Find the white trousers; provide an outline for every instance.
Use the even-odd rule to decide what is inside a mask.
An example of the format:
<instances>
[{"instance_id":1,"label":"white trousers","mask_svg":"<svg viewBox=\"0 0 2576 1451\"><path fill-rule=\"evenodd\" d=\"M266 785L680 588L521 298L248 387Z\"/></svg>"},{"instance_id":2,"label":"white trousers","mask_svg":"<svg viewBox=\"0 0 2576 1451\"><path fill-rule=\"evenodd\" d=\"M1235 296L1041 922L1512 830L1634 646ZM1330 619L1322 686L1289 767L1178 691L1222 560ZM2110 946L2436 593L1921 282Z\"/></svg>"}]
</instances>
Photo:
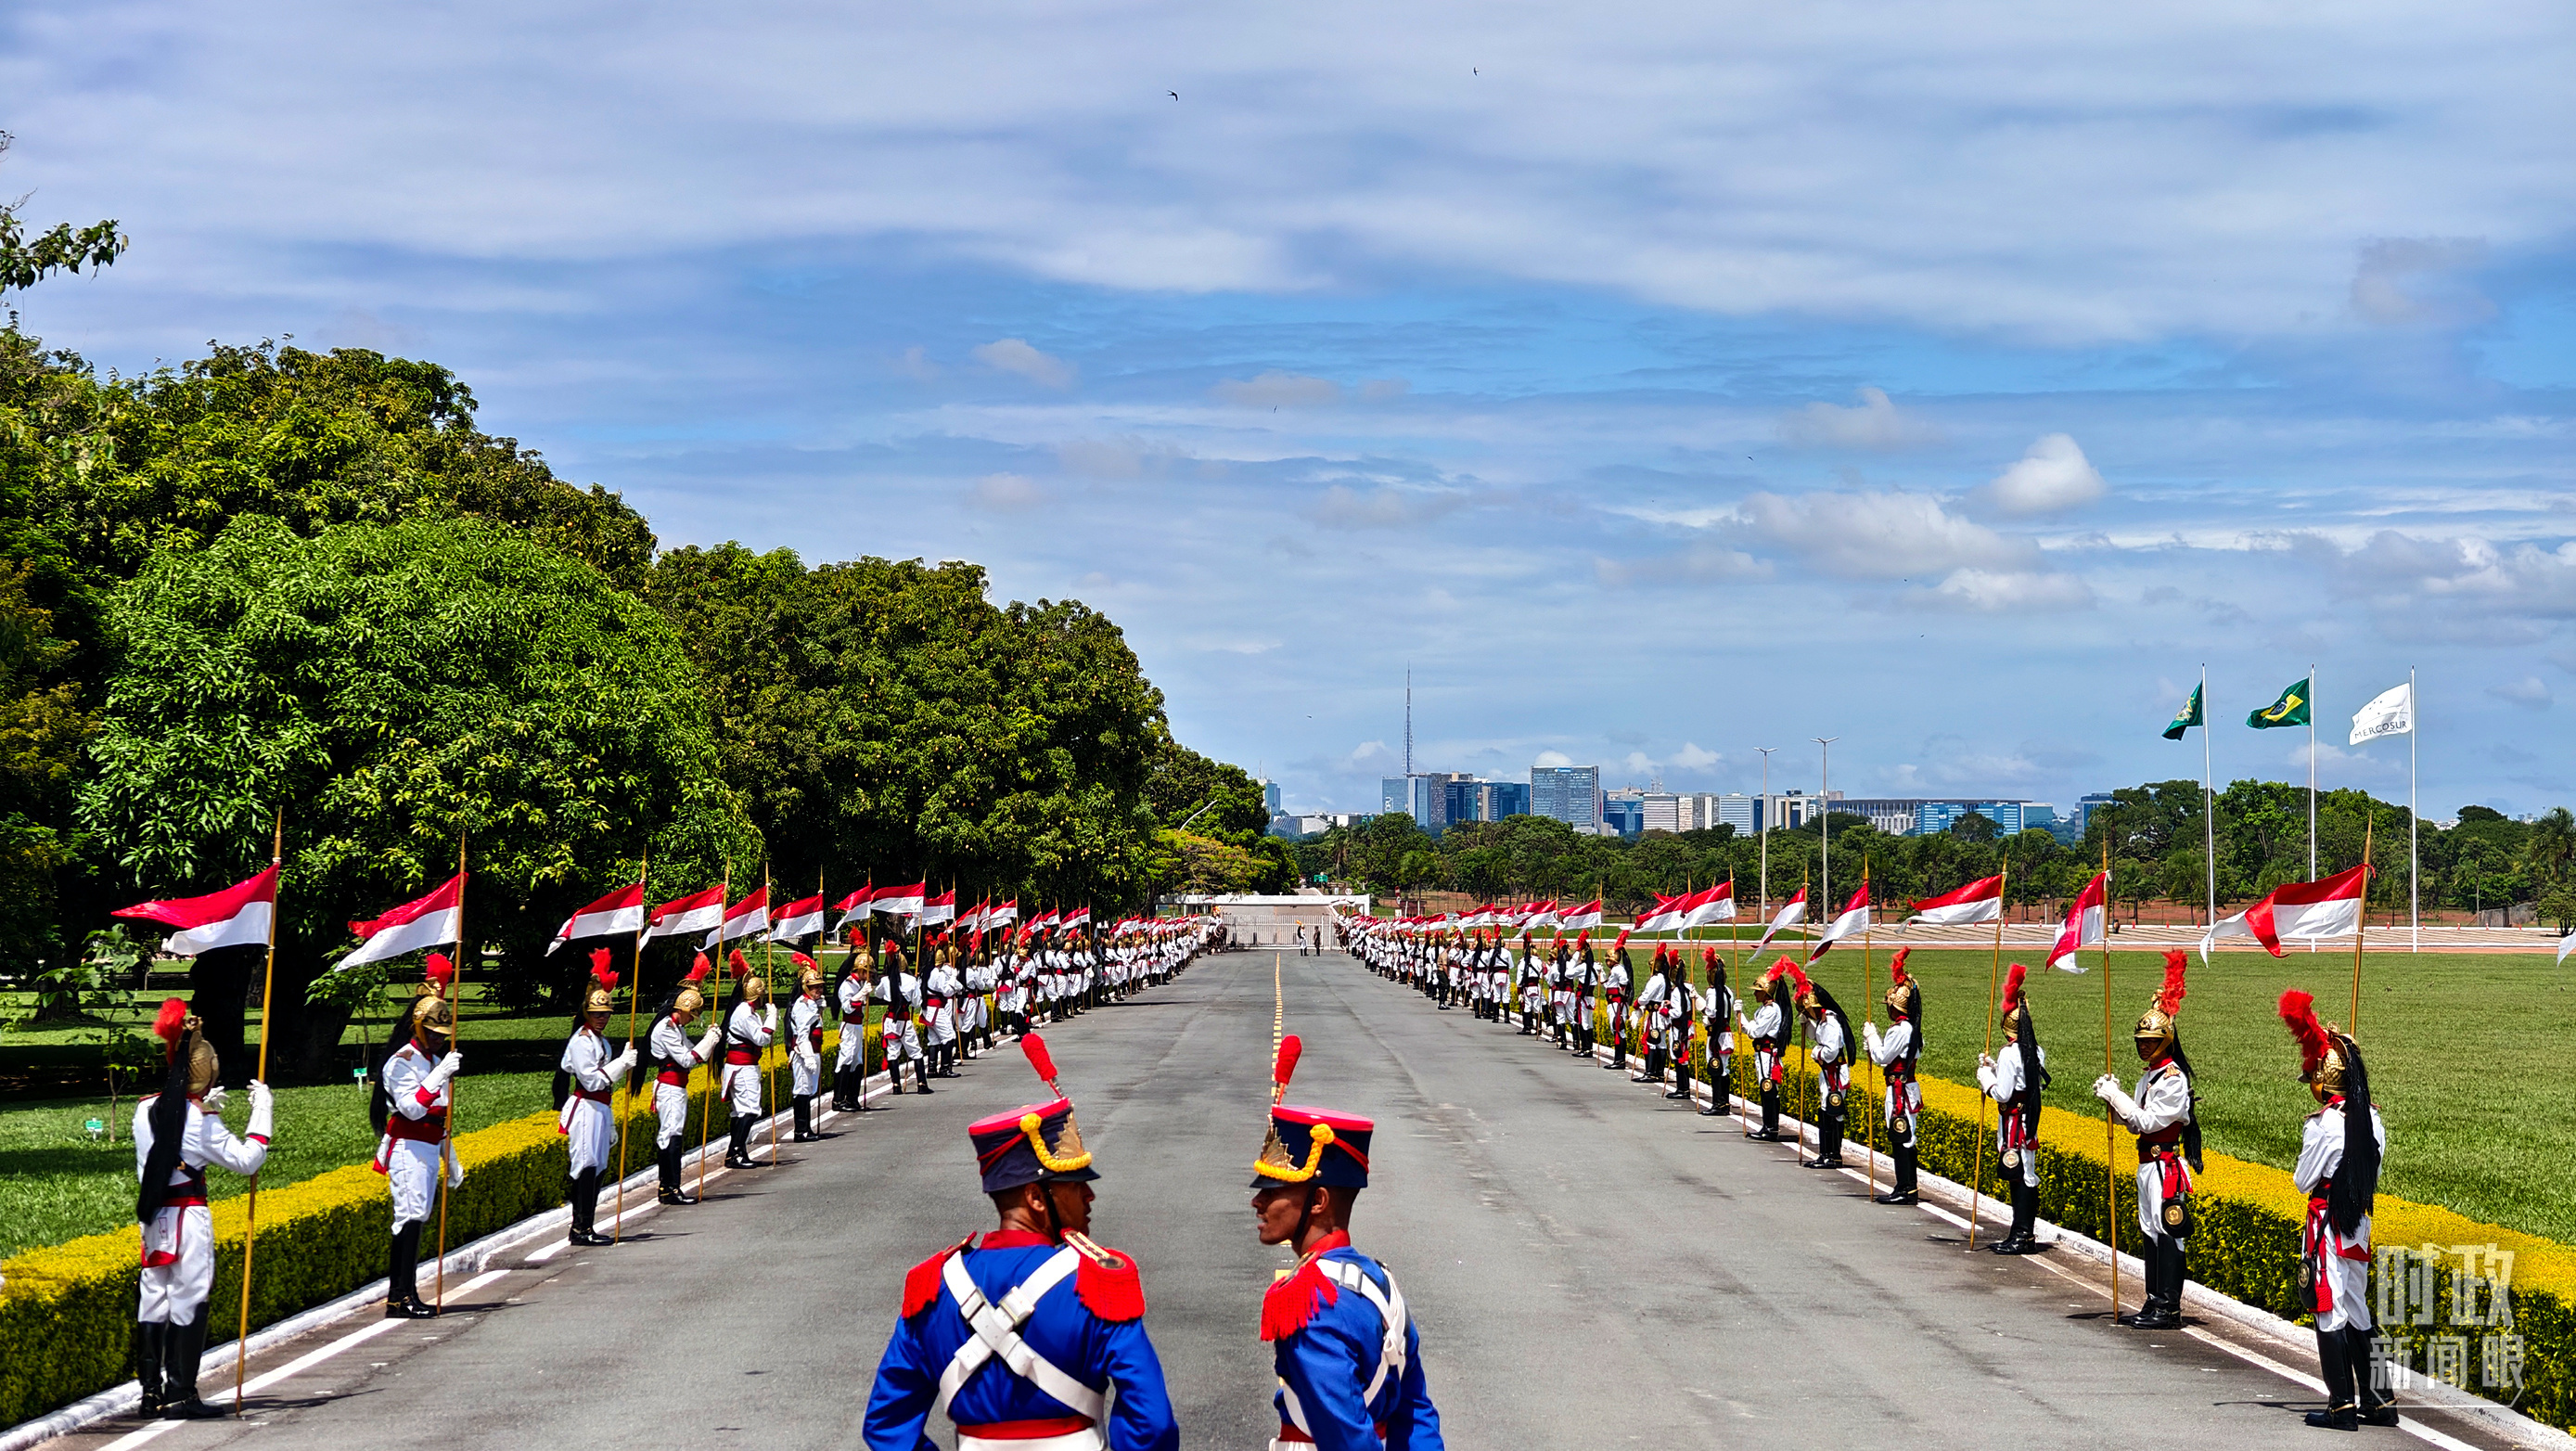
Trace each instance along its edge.
<instances>
[{"instance_id":1,"label":"white trousers","mask_svg":"<svg viewBox=\"0 0 2576 1451\"><path fill-rule=\"evenodd\" d=\"M564 1128L568 1141L571 1175L578 1176L586 1170L606 1168L613 1157L617 1135L615 1119L608 1104L575 1097L567 1100Z\"/></svg>"},{"instance_id":2,"label":"white trousers","mask_svg":"<svg viewBox=\"0 0 2576 1451\"><path fill-rule=\"evenodd\" d=\"M808 1098L818 1095L820 1090L821 1060L819 1054L792 1053L790 1057L792 1081L791 1093L796 1097Z\"/></svg>"},{"instance_id":3,"label":"white trousers","mask_svg":"<svg viewBox=\"0 0 2576 1451\"><path fill-rule=\"evenodd\" d=\"M954 1042L957 1036L955 1009L953 1005L930 1010L927 1037L932 1044L937 1045Z\"/></svg>"},{"instance_id":4,"label":"white trousers","mask_svg":"<svg viewBox=\"0 0 2576 1451\"><path fill-rule=\"evenodd\" d=\"M865 1035L863 1022L856 1017L842 1023L835 1064L837 1070L853 1070L859 1066L864 1048Z\"/></svg>"},{"instance_id":5,"label":"white trousers","mask_svg":"<svg viewBox=\"0 0 2576 1451\"><path fill-rule=\"evenodd\" d=\"M722 1090L734 1116L758 1116L762 1110L763 1073L759 1064L725 1064L722 1070L725 1076Z\"/></svg>"},{"instance_id":6,"label":"white trousers","mask_svg":"<svg viewBox=\"0 0 2576 1451\"><path fill-rule=\"evenodd\" d=\"M177 1254L173 1263L141 1268L138 1319L142 1323L183 1323L194 1319L210 1293L215 1268L210 1210L204 1205L161 1208L146 1235L146 1247Z\"/></svg>"},{"instance_id":7,"label":"white trousers","mask_svg":"<svg viewBox=\"0 0 2576 1451\"><path fill-rule=\"evenodd\" d=\"M890 1019L883 1024L883 1059L889 1066L899 1061L919 1059L923 1056L916 1024L909 1020L898 1023Z\"/></svg>"},{"instance_id":8,"label":"white trousers","mask_svg":"<svg viewBox=\"0 0 2576 1451\"><path fill-rule=\"evenodd\" d=\"M441 1144L414 1140L392 1140L386 1155L386 1174L392 1202L392 1227L396 1232L408 1223L426 1223L432 1214L441 1166Z\"/></svg>"},{"instance_id":9,"label":"white trousers","mask_svg":"<svg viewBox=\"0 0 2576 1451\"><path fill-rule=\"evenodd\" d=\"M684 1142L690 1095L681 1086L657 1082L655 1090L655 1104L657 1116L657 1148L667 1148L675 1142Z\"/></svg>"}]
</instances>

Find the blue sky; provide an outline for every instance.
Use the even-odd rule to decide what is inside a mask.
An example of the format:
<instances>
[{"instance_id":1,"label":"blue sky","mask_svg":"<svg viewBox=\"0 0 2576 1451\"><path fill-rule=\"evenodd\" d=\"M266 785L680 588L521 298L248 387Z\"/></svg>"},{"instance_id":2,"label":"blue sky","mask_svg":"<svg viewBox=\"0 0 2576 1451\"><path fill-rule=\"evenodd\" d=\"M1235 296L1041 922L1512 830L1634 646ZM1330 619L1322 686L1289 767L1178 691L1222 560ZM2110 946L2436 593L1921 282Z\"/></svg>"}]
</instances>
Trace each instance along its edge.
<instances>
[{"instance_id":1,"label":"blue sky","mask_svg":"<svg viewBox=\"0 0 2576 1451\"><path fill-rule=\"evenodd\" d=\"M1685 789L1749 788L1761 745L1781 745L1774 786L1814 785L1812 736L1838 736L1833 784L1860 793L2074 795L2199 768L2157 731L2207 663L2219 776L2304 776L2303 744L2233 724L2315 663L2325 720L2421 669L2426 814L2478 800L2521 812L2576 799L2563 695L2576 677L2576 14L2559 5L2166 6L1325 4L1266 11L1178 4L322 6L27 0L0 15L0 185L35 222L116 215L136 241L116 269L19 298L28 328L124 371L263 335L438 359L466 375L491 426L641 506L666 541L979 560L1004 598L1080 597L1122 623L1191 745L1281 778L1291 807L1365 809L1400 745L1402 672L1415 670L1418 765L1517 776L1545 752ZM2322 780L2403 796L2404 744L2320 751Z\"/></svg>"}]
</instances>

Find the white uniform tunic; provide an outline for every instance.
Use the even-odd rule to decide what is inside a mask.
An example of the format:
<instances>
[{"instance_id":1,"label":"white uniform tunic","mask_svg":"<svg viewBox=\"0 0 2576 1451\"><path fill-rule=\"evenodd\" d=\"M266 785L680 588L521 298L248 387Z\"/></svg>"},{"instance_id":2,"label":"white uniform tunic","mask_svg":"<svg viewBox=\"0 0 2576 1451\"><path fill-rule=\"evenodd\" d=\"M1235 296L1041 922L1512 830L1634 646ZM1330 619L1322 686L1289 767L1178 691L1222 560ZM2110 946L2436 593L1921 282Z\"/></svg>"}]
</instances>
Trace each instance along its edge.
<instances>
[{"instance_id":1,"label":"white uniform tunic","mask_svg":"<svg viewBox=\"0 0 2576 1451\"><path fill-rule=\"evenodd\" d=\"M210 1293L214 1271L214 1249L205 1170L211 1164L244 1175L256 1174L266 1157L269 1125L265 1113L254 1110L246 1139L235 1139L217 1115L206 1111L193 1096L184 1111L183 1138L178 1162L171 1172L169 1197L143 1230L138 1321L145 1323L192 1321ZM145 1167L154 1141L150 1115L160 1095L152 1095L138 1102L132 1128L139 1176Z\"/></svg>"},{"instance_id":2,"label":"white uniform tunic","mask_svg":"<svg viewBox=\"0 0 2576 1451\"><path fill-rule=\"evenodd\" d=\"M2142 1139L2137 1175L2139 1226L2149 1239L2167 1238L2162 1216L2168 1167L2142 1141L2148 1136L2190 1121L2191 1107L2188 1078L2170 1058L2142 1073L2135 1095L2121 1093L2107 1074L2097 1084L2097 1092L2108 1087L2106 1098L2118 1118ZM2189 1169L2175 1159L2179 1189L2189 1189Z\"/></svg>"},{"instance_id":3,"label":"white uniform tunic","mask_svg":"<svg viewBox=\"0 0 2576 1451\"><path fill-rule=\"evenodd\" d=\"M777 1017L775 1003L765 1003L756 1012L748 1000L733 1006L725 1029L723 1077L719 1090L728 1100L735 1116L758 1116L762 1110L763 1077L760 1058L774 1040ZM748 1055L749 1061L739 1061Z\"/></svg>"},{"instance_id":4,"label":"white uniform tunic","mask_svg":"<svg viewBox=\"0 0 2576 1451\"><path fill-rule=\"evenodd\" d=\"M1991 1064L1981 1064L1976 1073L1979 1087L2000 1106L1997 1124L1997 1143L1999 1150L2020 1148L2018 1171L2028 1185L2035 1186L2039 1183L2037 1142L2021 1143L2021 1132L2012 1112L2011 1101L2025 1092L2037 1093L2038 1086L2026 1082L2019 1044L2009 1040ZM2038 1062L2045 1071L2045 1046L2035 1049Z\"/></svg>"},{"instance_id":5,"label":"white uniform tunic","mask_svg":"<svg viewBox=\"0 0 2576 1451\"><path fill-rule=\"evenodd\" d=\"M1883 1069L1904 1059L1915 1041L1912 1023L1899 1021L1881 1035L1875 1024L1864 1024L1864 1040L1872 1061ZM1883 1103L1883 1120L1893 1125L1901 1115L1910 1124L1919 1116L1921 1105L1921 1086L1910 1078L1888 1078Z\"/></svg>"},{"instance_id":6,"label":"white uniform tunic","mask_svg":"<svg viewBox=\"0 0 2576 1451\"><path fill-rule=\"evenodd\" d=\"M447 1121L450 1102L449 1075L438 1070L454 1053L433 1060L416 1040L406 1043L387 1060L381 1075L392 1106L385 1135L380 1141L375 1167L387 1176L392 1203L392 1229L398 1233L406 1223L426 1223L433 1207L440 1166L444 1159L450 1188L462 1185L463 1170L454 1155Z\"/></svg>"},{"instance_id":7,"label":"white uniform tunic","mask_svg":"<svg viewBox=\"0 0 2576 1451\"><path fill-rule=\"evenodd\" d=\"M1828 1012L1812 1028L1812 1059L1828 1094L1841 1094L1847 1090L1849 1078L1849 1054L1840 1019Z\"/></svg>"},{"instance_id":8,"label":"white uniform tunic","mask_svg":"<svg viewBox=\"0 0 2576 1451\"><path fill-rule=\"evenodd\" d=\"M953 1043L957 1036L956 1000L963 991L961 979L953 966L943 963L931 969L924 983L927 1013L926 1038L932 1045Z\"/></svg>"},{"instance_id":9,"label":"white uniform tunic","mask_svg":"<svg viewBox=\"0 0 2576 1451\"><path fill-rule=\"evenodd\" d=\"M2338 1234L2326 1212L2326 1193L2332 1176L2340 1169L2347 1138L2344 1100L2338 1098L2305 1121L2301 1152L2293 1175L2296 1188L2312 1196L2302 1244L2318 1283L2314 1327L2323 1333L2346 1327L2368 1330L2373 1327L2367 1296L2367 1278L2372 1259L2371 1216L2365 1213L2349 1237ZM2385 1126L2375 1106L2369 1111L2374 1134L2384 1154Z\"/></svg>"},{"instance_id":10,"label":"white uniform tunic","mask_svg":"<svg viewBox=\"0 0 2576 1451\"><path fill-rule=\"evenodd\" d=\"M615 1086L623 1082L636 1061L633 1049L612 1057L602 1036L585 1023L571 1036L559 1066L571 1079L571 1089L559 1113L558 1128L568 1139L571 1175L607 1167L616 1141L616 1126L611 1107Z\"/></svg>"},{"instance_id":11,"label":"white uniform tunic","mask_svg":"<svg viewBox=\"0 0 2576 1451\"><path fill-rule=\"evenodd\" d=\"M921 979L907 972L889 971L872 984L870 999L889 1008L882 1022L883 1059L888 1066L906 1059L919 1060L923 1055L916 1022L922 1000Z\"/></svg>"},{"instance_id":12,"label":"white uniform tunic","mask_svg":"<svg viewBox=\"0 0 2576 1451\"><path fill-rule=\"evenodd\" d=\"M656 1066L657 1147L666 1148L681 1139L685 1131L689 1100L686 1086L689 1072L712 1057L722 1032L713 1025L693 1043L685 1027L674 1014L658 1019L648 1041Z\"/></svg>"},{"instance_id":13,"label":"white uniform tunic","mask_svg":"<svg viewBox=\"0 0 2576 1451\"><path fill-rule=\"evenodd\" d=\"M1782 1010L1776 1001L1765 998L1749 1020L1740 1020L1746 1034L1754 1044L1756 1080L1759 1085L1777 1085L1783 1070L1782 1056L1773 1043L1785 1046L1786 1027Z\"/></svg>"},{"instance_id":14,"label":"white uniform tunic","mask_svg":"<svg viewBox=\"0 0 2576 1451\"><path fill-rule=\"evenodd\" d=\"M822 1061L818 1044L822 1023L822 1005L818 996L801 991L790 1003L787 1015L788 1043L793 1095L801 1099L819 1094Z\"/></svg>"},{"instance_id":15,"label":"white uniform tunic","mask_svg":"<svg viewBox=\"0 0 2576 1451\"><path fill-rule=\"evenodd\" d=\"M865 1005L868 997L867 984L855 975L844 974L836 985L835 998L842 1020L836 1058L836 1073L855 1070L860 1066L864 1051Z\"/></svg>"}]
</instances>

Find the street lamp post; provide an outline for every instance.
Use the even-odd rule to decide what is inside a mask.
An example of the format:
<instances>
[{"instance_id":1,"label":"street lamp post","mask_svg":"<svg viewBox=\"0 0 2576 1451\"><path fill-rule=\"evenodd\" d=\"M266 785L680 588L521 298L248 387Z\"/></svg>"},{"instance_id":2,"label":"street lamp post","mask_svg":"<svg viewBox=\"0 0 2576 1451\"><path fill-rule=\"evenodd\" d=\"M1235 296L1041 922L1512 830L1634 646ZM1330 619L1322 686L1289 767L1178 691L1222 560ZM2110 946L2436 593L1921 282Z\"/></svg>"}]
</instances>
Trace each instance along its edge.
<instances>
[{"instance_id":1,"label":"street lamp post","mask_svg":"<svg viewBox=\"0 0 2576 1451\"><path fill-rule=\"evenodd\" d=\"M1768 792L1768 767L1770 754L1778 748L1765 747L1755 749L1762 755L1761 794L1761 823L1758 832L1760 850L1759 911L1762 921L1767 925L1769 918L1767 895L1767 837L1771 822Z\"/></svg>"},{"instance_id":2,"label":"street lamp post","mask_svg":"<svg viewBox=\"0 0 2576 1451\"><path fill-rule=\"evenodd\" d=\"M1822 758L1820 768L1820 885L1822 892L1823 910L1827 918L1831 918L1833 899L1830 888L1830 744L1840 738L1811 738L1819 744ZM1812 915L1817 909L1811 906L1809 910Z\"/></svg>"}]
</instances>

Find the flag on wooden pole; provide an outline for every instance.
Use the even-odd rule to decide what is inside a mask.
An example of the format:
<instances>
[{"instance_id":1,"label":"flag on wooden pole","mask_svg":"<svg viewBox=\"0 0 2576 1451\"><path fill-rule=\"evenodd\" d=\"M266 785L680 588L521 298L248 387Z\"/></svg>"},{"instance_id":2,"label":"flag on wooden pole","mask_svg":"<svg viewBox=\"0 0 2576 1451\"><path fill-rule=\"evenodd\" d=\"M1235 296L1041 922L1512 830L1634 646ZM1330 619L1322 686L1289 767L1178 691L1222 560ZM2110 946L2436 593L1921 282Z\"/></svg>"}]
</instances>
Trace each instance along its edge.
<instances>
[{"instance_id":1,"label":"flag on wooden pole","mask_svg":"<svg viewBox=\"0 0 2576 1451\"><path fill-rule=\"evenodd\" d=\"M274 864L248 880L208 896L147 902L112 912L113 917L154 921L180 929L165 940L164 950L173 955L192 956L223 947L270 943L279 870Z\"/></svg>"}]
</instances>

